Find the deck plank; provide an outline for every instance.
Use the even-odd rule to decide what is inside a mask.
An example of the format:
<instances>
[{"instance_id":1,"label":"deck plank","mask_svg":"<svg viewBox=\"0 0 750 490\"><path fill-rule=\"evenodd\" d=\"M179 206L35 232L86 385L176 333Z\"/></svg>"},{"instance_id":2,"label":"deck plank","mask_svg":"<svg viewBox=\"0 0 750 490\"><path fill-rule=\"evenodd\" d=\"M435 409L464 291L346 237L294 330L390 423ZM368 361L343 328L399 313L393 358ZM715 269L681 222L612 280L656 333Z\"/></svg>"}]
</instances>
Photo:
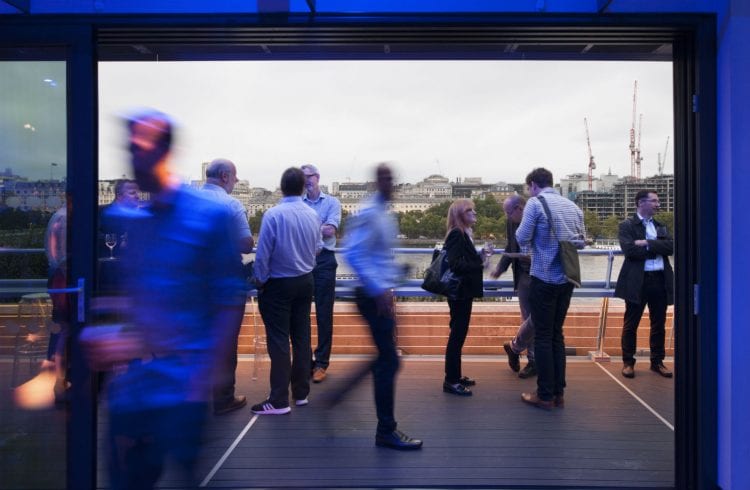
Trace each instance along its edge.
<instances>
[{"instance_id":1,"label":"deck plank","mask_svg":"<svg viewBox=\"0 0 750 490\"><path fill-rule=\"evenodd\" d=\"M375 413L369 376L332 410L321 403L354 371L357 361L334 358L326 382L312 386L309 406L294 408L288 416L261 416L209 482L208 488L291 488L480 487L549 486L670 488L674 483L674 433L591 361L569 361L565 409L546 412L521 404L519 393L535 389L535 380L520 380L501 359L464 359L463 372L478 381L473 398L460 398L442 393L443 363L441 358L406 357L397 384L396 416L400 427L410 435L424 439L424 450L406 453L374 447ZM673 382L647 370L647 362L635 378L624 383L673 425ZM207 473L252 417L248 409L212 420L202 465ZM266 361L258 381L249 381L252 362L240 362L238 393L246 394L253 403L261 400L268 389ZM619 365L615 361L603 368L619 376Z\"/></svg>"}]
</instances>

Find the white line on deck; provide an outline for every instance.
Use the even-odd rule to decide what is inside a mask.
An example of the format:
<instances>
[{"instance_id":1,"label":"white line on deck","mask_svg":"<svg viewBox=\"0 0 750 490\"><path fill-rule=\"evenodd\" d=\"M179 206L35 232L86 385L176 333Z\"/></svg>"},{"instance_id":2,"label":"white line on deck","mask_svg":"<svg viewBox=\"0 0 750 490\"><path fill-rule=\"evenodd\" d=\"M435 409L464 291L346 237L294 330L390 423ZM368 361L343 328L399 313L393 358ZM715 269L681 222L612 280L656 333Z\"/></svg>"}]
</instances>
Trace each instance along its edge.
<instances>
[{"instance_id":1,"label":"white line on deck","mask_svg":"<svg viewBox=\"0 0 750 490\"><path fill-rule=\"evenodd\" d=\"M199 487L205 487L210 481L223 464L256 421L260 415L255 414L227 450L200 484Z\"/></svg>"},{"instance_id":2,"label":"white line on deck","mask_svg":"<svg viewBox=\"0 0 750 490\"><path fill-rule=\"evenodd\" d=\"M599 363L595 361L595 364L614 380L618 384L627 392L633 397L655 416L662 422L671 430L674 431L674 426L671 424L643 400L639 397L618 379L611 373L607 370Z\"/></svg>"}]
</instances>

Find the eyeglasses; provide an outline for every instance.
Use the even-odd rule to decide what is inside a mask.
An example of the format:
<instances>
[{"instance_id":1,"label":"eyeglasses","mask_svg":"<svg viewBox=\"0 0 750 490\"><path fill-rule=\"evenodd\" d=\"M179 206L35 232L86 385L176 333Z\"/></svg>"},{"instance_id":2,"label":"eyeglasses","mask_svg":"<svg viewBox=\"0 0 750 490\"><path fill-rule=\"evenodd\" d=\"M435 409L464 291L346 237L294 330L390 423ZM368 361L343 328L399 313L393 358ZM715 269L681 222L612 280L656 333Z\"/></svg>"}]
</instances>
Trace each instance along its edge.
<instances>
[{"instance_id":1,"label":"eyeglasses","mask_svg":"<svg viewBox=\"0 0 750 490\"><path fill-rule=\"evenodd\" d=\"M640 200L643 202L644 200L645 202L658 203L660 202L658 198L653 198L655 199L644 199Z\"/></svg>"}]
</instances>

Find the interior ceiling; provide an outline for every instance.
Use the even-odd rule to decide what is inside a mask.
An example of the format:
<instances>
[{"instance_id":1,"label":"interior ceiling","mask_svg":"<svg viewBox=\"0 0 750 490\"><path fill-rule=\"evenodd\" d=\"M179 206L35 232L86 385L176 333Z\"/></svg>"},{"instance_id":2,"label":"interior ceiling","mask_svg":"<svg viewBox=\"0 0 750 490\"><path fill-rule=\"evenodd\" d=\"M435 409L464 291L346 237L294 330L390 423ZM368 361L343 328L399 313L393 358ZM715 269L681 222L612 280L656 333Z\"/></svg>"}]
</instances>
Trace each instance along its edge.
<instances>
[{"instance_id":1,"label":"interior ceiling","mask_svg":"<svg viewBox=\"0 0 750 490\"><path fill-rule=\"evenodd\" d=\"M673 34L663 28L606 27L602 28L538 26L505 28L496 26L361 26L208 27L103 27L98 30L98 56L101 61L240 60L287 59L403 59L408 58L431 59L516 59L633 60L671 61Z\"/></svg>"}]
</instances>

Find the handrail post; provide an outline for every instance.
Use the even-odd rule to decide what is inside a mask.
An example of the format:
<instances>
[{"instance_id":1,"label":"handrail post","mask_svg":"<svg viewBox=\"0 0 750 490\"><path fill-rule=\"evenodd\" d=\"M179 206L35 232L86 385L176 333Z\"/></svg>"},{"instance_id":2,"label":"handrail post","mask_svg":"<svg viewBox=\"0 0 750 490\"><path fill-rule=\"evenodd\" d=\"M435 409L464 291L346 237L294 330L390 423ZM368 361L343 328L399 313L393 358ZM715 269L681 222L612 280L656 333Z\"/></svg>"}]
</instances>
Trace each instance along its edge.
<instances>
[{"instance_id":1,"label":"handrail post","mask_svg":"<svg viewBox=\"0 0 750 490\"><path fill-rule=\"evenodd\" d=\"M597 340L597 350L589 352L589 357L596 362L610 362L610 356L603 351L606 332L606 328L609 300L608 296L603 297L599 315L599 320Z\"/></svg>"},{"instance_id":2,"label":"handrail post","mask_svg":"<svg viewBox=\"0 0 750 490\"><path fill-rule=\"evenodd\" d=\"M603 296L599 316L599 320L596 351L589 352L589 357L596 362L610 362L610 356L604 352L604 345L606 334L606 328L608 312L609 300L609 296ZM608 289L611 287L611 275L613 267L614 256L614 252L612 250L607 254L608 260L605 281L605 288Z\"/></svg>"}]
</instances>

